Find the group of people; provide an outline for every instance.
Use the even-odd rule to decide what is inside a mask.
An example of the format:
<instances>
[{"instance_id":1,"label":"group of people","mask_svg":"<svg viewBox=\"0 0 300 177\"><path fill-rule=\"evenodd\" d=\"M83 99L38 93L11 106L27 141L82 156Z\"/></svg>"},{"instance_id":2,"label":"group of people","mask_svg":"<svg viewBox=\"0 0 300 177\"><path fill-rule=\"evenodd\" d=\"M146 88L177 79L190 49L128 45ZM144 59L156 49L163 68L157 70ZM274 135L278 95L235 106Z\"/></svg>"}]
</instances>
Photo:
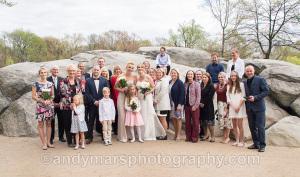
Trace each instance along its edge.
<instances>
[{"instance_id":1,"label":"group of people","mask_svg":"<svg viewBox=\"0 0 300 177\"><path fill-rule=\"evenodd\" d=\"M260 152L265 152L265 108L264 97L268 95L269 90L265 80L259 76L255 76L255 71L252 65L245 66L244 61L239 58L238 50L232 49L232 58L227 65L227 69L225 73L223 65L219 63L217 52L211 55L212 63L207 66L205 71L199 70L195 71L191 70L186 72L184 81L180 80L180 70L171 67L171 58L166 52L166 48L161 47L156 59L156 68L151 68L150 62L146 61L136 66L132 61L127 63L124 72L120 66L114 66L112 73L105 65L105 59L100 57L97 64L92 68L92 74L86 73L84 63L79 63L77 67L73 65L67 66L67 78L58 77L58 66L51 67L51 76L48 77L48 70L42 66L39 71L39 80L32 85L32 97L37 102L36 113L39 133L44 150L54 147L53 142L55 131L55 115L57 116L59 141L67 143L69 147L80 148L85 148L85 144L89 144L93 142L94 127L99 134L100 132L104 145L112 145L112 132L117 135L118 142L143 142L149 140L168 140L167 132L172 125L175 131L174 140L181 140L182 119L185 119L185 141L195 143L199 140L215 142L214 129L216 119L220 128L224 130L223 143L230 143L230 131L233 130L235 142L231 145L244 148L244 134L243 119L248 118L249 126L254 144L247 148L256 149ZM46 132L43 128L46 124ZM214 111L217 110L217 117Z\"/></svg>"}]
</instances>

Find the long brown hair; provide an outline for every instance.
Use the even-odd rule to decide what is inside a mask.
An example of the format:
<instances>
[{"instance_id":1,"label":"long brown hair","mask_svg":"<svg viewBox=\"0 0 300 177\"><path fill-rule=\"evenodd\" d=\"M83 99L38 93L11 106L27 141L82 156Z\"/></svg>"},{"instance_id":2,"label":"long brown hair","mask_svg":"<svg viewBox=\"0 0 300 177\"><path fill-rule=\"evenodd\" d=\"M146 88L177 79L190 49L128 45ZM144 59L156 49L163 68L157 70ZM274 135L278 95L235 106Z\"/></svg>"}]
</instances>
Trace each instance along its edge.
<instances>
[{"instance_id":1,"label":"long brown hair","mask_svg":"<svg viewBox=\"0 0 300 177\"><path fill-rule=\"evenodd\" d=\"M231 78L232 73L235 73L236 75L235 88L234 93L241 93L240 79L237 72L236 71L232 71L230 75L229 82L228 81L229 87L229 92L232 93L233 87L233 82Z\"/></svg>"}]
</instances>

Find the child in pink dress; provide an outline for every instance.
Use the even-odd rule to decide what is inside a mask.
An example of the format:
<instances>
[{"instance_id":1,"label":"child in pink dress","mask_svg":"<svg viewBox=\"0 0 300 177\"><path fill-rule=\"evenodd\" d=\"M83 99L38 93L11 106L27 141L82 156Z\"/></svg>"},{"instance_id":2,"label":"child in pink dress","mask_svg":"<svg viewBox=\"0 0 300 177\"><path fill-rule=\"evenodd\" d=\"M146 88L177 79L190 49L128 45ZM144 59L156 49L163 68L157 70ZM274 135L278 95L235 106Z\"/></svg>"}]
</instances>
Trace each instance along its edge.
<instances>
[{"instance_id":1,"label":"child in pink dress","mask_svg":"<svg viewBox=\"0 0 300 177\"><path fill-rule=\"evenodd\" d=\"M136 95L137 91L135 86L134 85L130 85L129 87L128 85L128 93L126 94L125 103L125 108L126 112L125 117L125 126L127 126L130 128L130 132L132 137L132 140L129 142L134 142L135 140L135 133L134 129L135 127L138 135L138 141L142 143L144 142L142 138L141 131L141 126L145 125L144 124L143 119L140 112L140 103Z\"/></svg>"}]
</instances>

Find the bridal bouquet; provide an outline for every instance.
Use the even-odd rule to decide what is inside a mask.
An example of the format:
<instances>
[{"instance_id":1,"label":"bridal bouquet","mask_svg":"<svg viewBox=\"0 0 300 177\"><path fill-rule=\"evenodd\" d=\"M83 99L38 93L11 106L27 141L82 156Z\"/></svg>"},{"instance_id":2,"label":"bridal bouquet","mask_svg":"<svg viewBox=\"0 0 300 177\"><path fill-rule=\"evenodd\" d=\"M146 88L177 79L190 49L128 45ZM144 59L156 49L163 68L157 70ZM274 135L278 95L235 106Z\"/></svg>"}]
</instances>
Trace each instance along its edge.
<instances>
[{"instance_id":1,"label":"bridal bouquet","mask_svg":"<svg viewBox=\"0 0 300 177\"><path fill-rule=\"evenodd\" d=\"M128 85L126 80L125 77L120 77L120 79L118 81L117 87L120 88L124 88L128 86L126 85Z\"/></svg>"},{"instance_id":2,"label":"bridal bouquet","mask_svg":"<svg viewBox=\"0 0 300 177\"><path fill-rule=\"evenodd\" d=\"M143 95L144 95L144 100L146 96L145 93L146 93L150 91L151 91L151 86L149 82L147 82L143 81L143 83L142 81L138 88Z\"/></svg>"},{"instance_id":3,"label":"bridal bouquet","mask_svg":"<svg viewBox=\"0 0 300 177\"><path fill-rule=\"evenodd\" d=\"M137 103L133 100L131 100L129 105L132 111L135 111L137 108Z\"/></svg>"}]
</instances>

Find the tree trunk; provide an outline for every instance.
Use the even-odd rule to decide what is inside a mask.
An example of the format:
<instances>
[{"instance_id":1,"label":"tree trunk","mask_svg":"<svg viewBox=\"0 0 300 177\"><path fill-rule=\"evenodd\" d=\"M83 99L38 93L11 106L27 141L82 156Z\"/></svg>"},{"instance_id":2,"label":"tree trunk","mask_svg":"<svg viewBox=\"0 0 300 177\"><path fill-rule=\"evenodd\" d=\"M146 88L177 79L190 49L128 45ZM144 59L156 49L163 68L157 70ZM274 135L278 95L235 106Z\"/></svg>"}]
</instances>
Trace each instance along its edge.
<instances>
[{"instance_id":1,"label":"tree trunk","mask_svg":"<svg viewBox=\"0 0 300 177\"><path fill-rule=\"evenodd\" d=\"M223 28L222 31L222 41L221 52L221 56L223 59L224 55L224 51L225 45L224 47L225 43L225 28Z\"/></svg>"}]
</instances>

